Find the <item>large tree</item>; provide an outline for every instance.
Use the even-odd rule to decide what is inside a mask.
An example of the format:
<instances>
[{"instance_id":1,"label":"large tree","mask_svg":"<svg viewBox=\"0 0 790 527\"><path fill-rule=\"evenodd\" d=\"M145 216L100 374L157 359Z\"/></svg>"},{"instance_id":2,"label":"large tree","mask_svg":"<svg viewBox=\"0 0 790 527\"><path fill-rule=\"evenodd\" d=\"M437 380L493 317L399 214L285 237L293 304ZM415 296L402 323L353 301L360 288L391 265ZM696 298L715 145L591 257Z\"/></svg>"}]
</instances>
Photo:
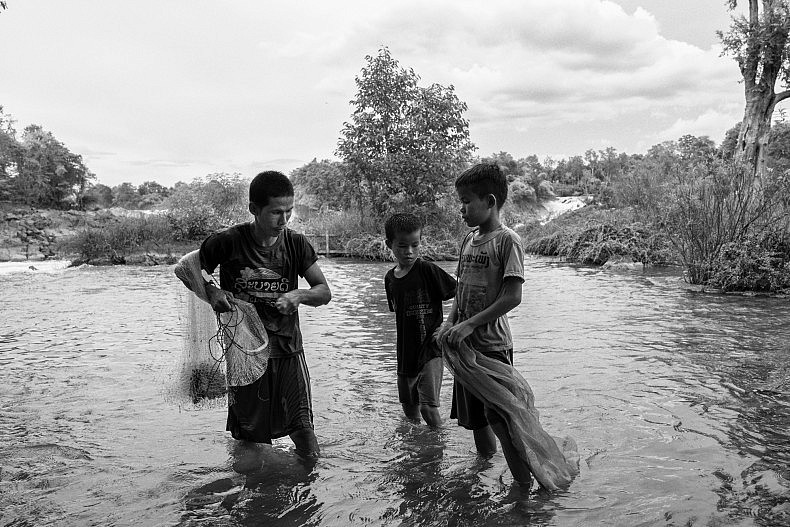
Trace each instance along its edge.
<instances>
[{"instance_id":1,"label":"large tree","mask_svg":"<svg viewBox=\"0 0 790 527\"><path fill-rule=\"evenodd\" d=\"M419 76L411 69L402 68L385 46L374 56L365 56L366 63L356 81L358 93L351 103L354 108L350 121L344 124L336 153L347 165L346 177L357 187L360 208L369 206L373 213L380 216L406 206L431 210L452 186L452 178L469 162L474 147L469 138L468 123L463 115L467 107L455 94L453 86L446 87L436 84L426 87L418 86Z\"/></svg>"},{"instance_id":2,"label":"large tree","mask_svg":"<svg viewBox=\"0 0 790 527\"><path fill-rule=\"evenodd\" d=\"M14 191L16 200L31 205L44 207L67 208L78 204L79 197L85 190L89 181L95 177L84 164L81 156L73 153L50 132L37 125L31 125L25 128L21 138L22 156L17 168L17 174L12 178Z\"/></svg>"},{"instance_id":3,"label":"large tree","mask_svg":"<svg viewBox=\"0 0 790 527\"><path fill-rule=\"evenodd\" d=\"M738 64L743 78L746 105L734 153L736 159L749 164L758 175L766 170L766 148L769 137L772 114L778 103L790 96L790 90L775 92L777 81L781 80L786 88L790 79L790 63L788 59L788 35L790 31L790 0L748 0L748 18L742 15L733 17L732 24L727 33L718 32L724 47L724 52L734 57ZM730 10L737 8L738 0L727 0Z\"/></svg>"}]
</instances>

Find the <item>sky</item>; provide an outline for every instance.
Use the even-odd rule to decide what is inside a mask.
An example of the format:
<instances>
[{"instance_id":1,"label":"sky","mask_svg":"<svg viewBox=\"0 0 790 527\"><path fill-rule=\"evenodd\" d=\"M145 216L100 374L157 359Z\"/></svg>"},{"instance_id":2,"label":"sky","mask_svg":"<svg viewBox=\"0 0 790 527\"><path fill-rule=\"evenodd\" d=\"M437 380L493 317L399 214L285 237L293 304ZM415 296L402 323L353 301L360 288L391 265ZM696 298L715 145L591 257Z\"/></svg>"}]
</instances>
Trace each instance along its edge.
<instances>
[{"instance_id":1,"label":"sky","mask_svg":"<svg viewBox=\"0 0 790 527\"><path fill-rule=\"evenodd\" d=\"M724 0L315 0L284 2L253 0L100 0L9 0L0 15L0 103L15 120L18 132L31 123L40 125L82 158L101 184L157 182L166 186L219 172L239 173L248 178L267 168L288 172L315 159L333 159L341 127L350 118L357 77L369 56L385 45L401 66L414 69L423 84L453 85L458 97L467 104L470 135L480 157L505 150L515 157L563 158L609 147L631 154L644 152L652 145L688 134L708 136L719 144L726 131L743 118L744 98L737 64L722 55L716 31L727 29L731 19Z\"/></svg>"}]
</instances>

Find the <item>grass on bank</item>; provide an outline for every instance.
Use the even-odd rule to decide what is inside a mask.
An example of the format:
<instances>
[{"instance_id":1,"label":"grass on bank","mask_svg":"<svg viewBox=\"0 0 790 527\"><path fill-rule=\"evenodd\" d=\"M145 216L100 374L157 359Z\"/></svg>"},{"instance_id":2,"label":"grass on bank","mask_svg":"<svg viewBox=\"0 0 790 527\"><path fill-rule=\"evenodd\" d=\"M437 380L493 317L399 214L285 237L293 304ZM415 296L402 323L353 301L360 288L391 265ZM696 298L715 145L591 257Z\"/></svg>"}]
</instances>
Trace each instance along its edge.
<instances>
[{"instance_id":1,"label":"grass on bank","mask_svg":"<svg viewBox=\"0 0 790 527\"><path fill-rule=\"evenodd\" d=\"M533 254L562 258L572 262L593 265L602 265L614 257L629 257L635 262L639 262L645 265L666 265L677 261L666 235L639 220L634 210L630 208L618 209L607 209L592 205L587 206L567 213L544 225L535 222L520 229L526 251Z\"/></svg>"}]
</instances>

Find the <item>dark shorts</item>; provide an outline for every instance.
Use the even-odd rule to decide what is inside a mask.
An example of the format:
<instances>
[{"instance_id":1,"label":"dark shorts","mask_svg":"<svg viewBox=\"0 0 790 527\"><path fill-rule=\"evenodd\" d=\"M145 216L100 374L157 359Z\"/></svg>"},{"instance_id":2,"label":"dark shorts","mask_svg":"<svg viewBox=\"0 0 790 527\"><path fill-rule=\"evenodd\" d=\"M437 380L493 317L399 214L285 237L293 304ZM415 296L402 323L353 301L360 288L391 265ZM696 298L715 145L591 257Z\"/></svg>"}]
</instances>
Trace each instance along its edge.
<instances>
[{"instance_id":1,"label":"dark shorts","mask_svg":"<svg viewBox=\"0 0 790 527\"><path fill-rule=\"evenodd\" d=\"M494 420L499 418L494 412L486 412L486 408L482 401L470 393L455 379L453 386L453 391L452 404L450 418L458 420L458 425L471 430L479 430L490 424ZM513 365L513 349L498 351L482 353L486 356L507 364Z\"/></svg>"},{"instance_id":2,"label":"dark shorts","mask_svg":"<svg viewBox=\"0 0 790 527\"><path fill-rule=\"evenodd\" d=\"M427 361L416 376L410 376L398 374L397 382L400 404L412 406L425 405L433 407L440 407L439 399L444 367L442 357L436 357Z\"/></svg>"},{"instance_id":3,"label":"dark shorts","mask_svg":"<svg viewBox=\"0 0 790 527\"><path fill-rule=\"evenodd\" d=\"M272 439L286 436L305 428L313 429L313 414L312 410L309 374L303 353L296 353L288 356L269 359L266 373L254 383L244 386L230 387L227 425L227 429L235 439L261 443L271 443Z\"/></svg>"}]
</instances>

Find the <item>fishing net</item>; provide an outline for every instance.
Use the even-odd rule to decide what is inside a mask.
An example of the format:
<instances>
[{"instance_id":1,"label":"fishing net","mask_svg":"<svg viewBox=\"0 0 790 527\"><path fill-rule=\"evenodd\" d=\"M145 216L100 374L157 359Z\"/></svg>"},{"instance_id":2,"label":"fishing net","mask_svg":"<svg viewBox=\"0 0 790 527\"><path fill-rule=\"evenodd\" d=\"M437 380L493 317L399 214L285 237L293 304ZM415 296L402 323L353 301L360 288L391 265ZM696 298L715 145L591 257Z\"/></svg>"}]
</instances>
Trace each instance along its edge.
<instances>
[{"instance_id":1,"label":"fishing net","mask_svg":"<svg viewBox=\"0 0 790 527\"><path fill-rule=\"evenodd\" d=\"M514 367L483 355L464 342L457 349L449 346L445 340L440 343L442 348L445 362L457 381L486 405L496 410L505 421L514 445L520 456L529 466L537 481L547 490L554 490L568 485L578 473L579 457L575 441L569 437L556 440L540 426L538 410L534 407L534 396L528 383Z\"/></svg>"},{"instance_id":2,"label":"fishing net","mask_svg":"<svg viewBox=\"0 0 790 527\"><path fill-rule=\"evenodd\" d=\"M169 396L180 404L190 404L198 407L211 406L213 402L220 402L230 386L241 386L253 383L265 373L270 351L267 332L253 304L234 298L231 303L231 311L224 313L215 313L208 302L205 290L206 279L200 266L198 251L193 251L182 258L174 268L175 274L191 292L186 294L184 305L185 312L182 318L183 346L180 360L172 377Z\"/></svg>"}]
</instances>

